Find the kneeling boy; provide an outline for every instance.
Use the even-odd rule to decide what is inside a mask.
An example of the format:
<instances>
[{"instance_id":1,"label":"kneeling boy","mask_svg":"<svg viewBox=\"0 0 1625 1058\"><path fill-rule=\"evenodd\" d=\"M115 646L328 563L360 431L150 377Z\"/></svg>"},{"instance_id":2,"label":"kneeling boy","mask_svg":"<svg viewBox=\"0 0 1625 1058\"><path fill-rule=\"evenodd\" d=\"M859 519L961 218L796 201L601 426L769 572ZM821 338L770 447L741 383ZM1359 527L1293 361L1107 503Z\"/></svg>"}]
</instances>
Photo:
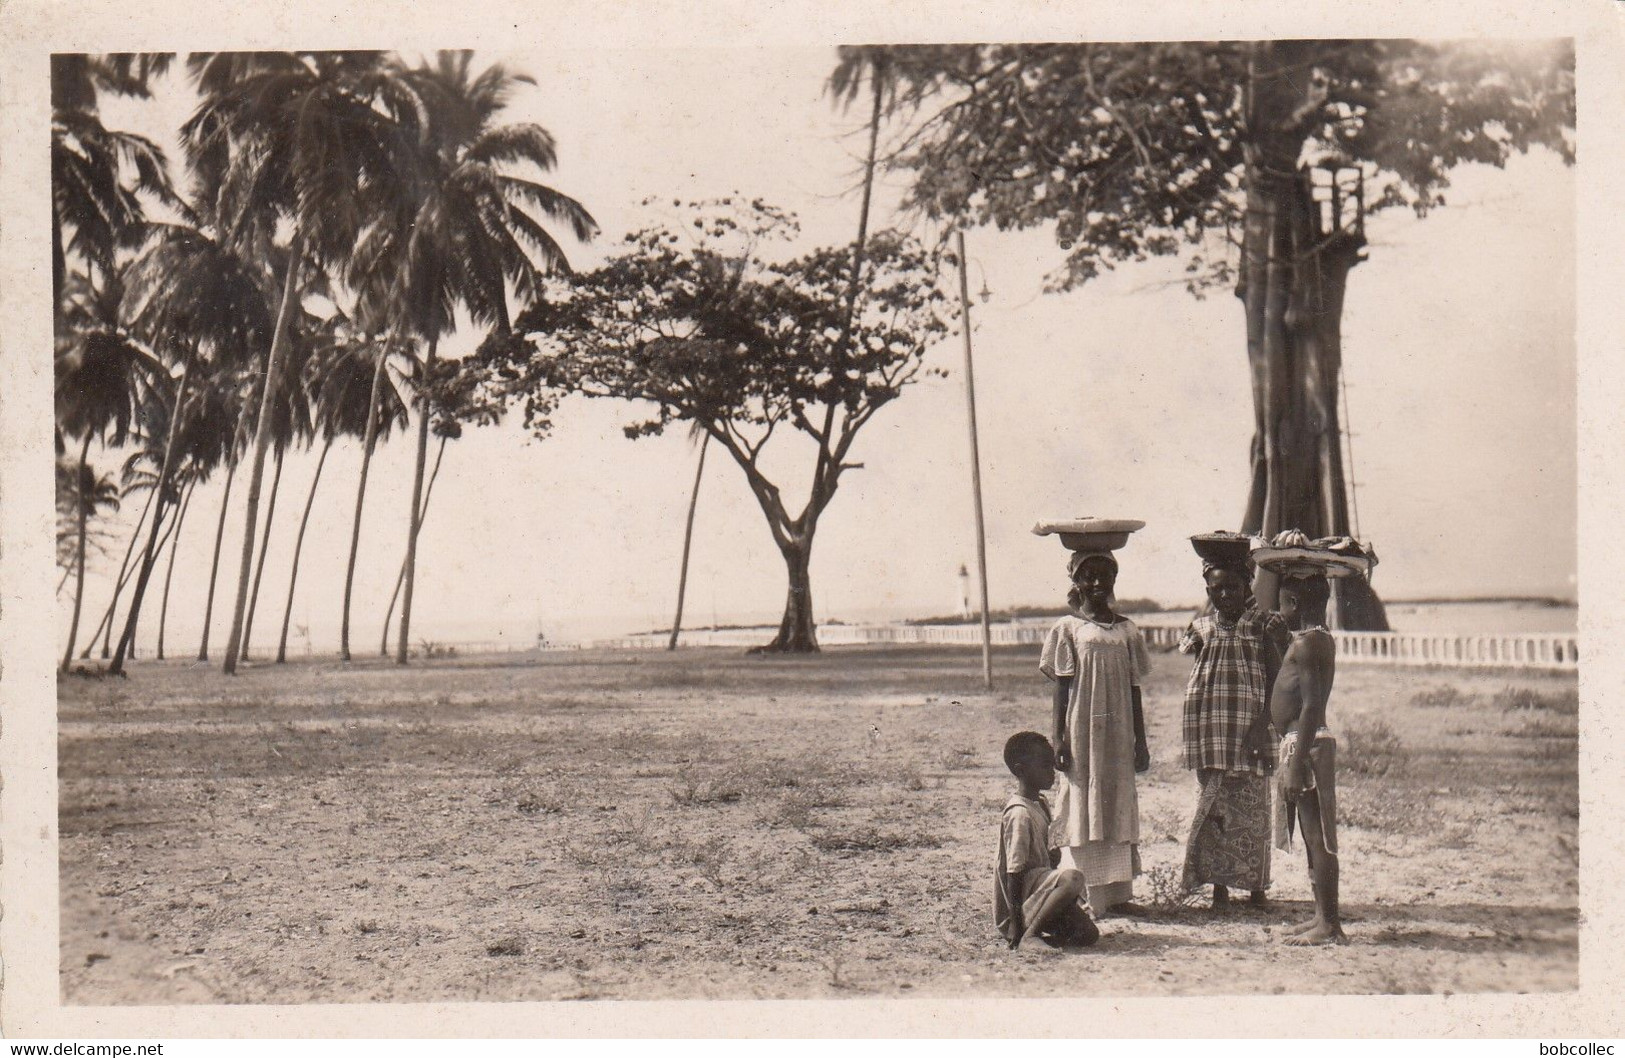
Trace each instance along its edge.
<instances>
[{"instance_id":1,"label":"kneeling boy","mask_svg":"<svg viewBox=\"0 0 1625 1058\"><path fill-rule=\"evenodd\" d=\"M1093 945L1100 935L1085 902L1086 883L1081 871L1056 869L1059 854L1049 849L1050 811L1041 794L1055 784L1054 752L1046 737L1027 730L1010 737L1004 749L1004 761L1020 785L1004 807L995 884L995 922L1012 949L1033 936L1054 947Z\"/></svg>"}]
</instances>

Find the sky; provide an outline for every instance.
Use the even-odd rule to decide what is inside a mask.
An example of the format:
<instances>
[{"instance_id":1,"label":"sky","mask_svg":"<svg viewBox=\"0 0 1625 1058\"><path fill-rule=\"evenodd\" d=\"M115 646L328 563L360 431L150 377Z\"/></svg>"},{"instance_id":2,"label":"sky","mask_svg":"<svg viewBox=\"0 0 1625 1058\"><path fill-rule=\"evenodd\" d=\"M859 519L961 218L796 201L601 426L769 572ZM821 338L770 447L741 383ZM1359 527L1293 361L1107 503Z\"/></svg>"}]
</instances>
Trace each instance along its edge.
<instances>
[{"instance_id":1,"label":"sky","mask_svg":"<svg viewBox=\"0 0 1625 1058\"><path fill-rule=\"evenodd\" d=\"M1370 220L1370 258L1351 273L1344 321L1344 350L1359 532L1382 557L1373 582L1385 598L1576 594L1575 275L1574 172L1544 153L1457 171L1446 207L1421 220L1403 211ZM1202 592L1190 534L1237 525L1244 505L1251 420L1241 305L1222 291L1198 301L1182 290L1178 261L1139 262L1065 295L1040 292L1062 255L1046 232L969 232L970 287L991 292L971 310L991 605L1059 604L1065 597L1064 550L1029 531L1038 519L1089 514L1146 521L1123 552L1118 595L1185 604ZM639 416L632 405L569 400L545 441L528 437L518 415L450 444L421 537L413 639L574 639L669 626L697 449L682 430L629 442L620 428ZM835 54L830 48L618 50L478 54L476 64L499 61L536 78L512 100L509 120L540 122L559 139L560 164L546 182L584 202L604 230L593 246L566 246L576 268L590 267L653 216L641 201L744 193L796 212L803 223L797 250L851 241L857 224L862 115L841 113L822 92ZM851 454L865 468L848 473L818 529L811 570L819 619L874 620L957 612L961 564L975 565L962 343L956 332L927 355L949 377L919 382L874 419ZM709 453L699 494L685 625L776 621L784 603L785 569L739 469L717 449ZM335 648L361 446L335 445L315 496L294 605L292 650ZM379 447L369 479L354 611L356 649L374 648L405 546L413 450L400 436ZM170 651L197 649L222 490L198 489L180 541L169 611ZM287 457L253 642L275 645L296 526L316 464L314 453ZM173 74L154 101L104 103L104 121L170 145L193 100L183 78ZM237 485L226 521L212 637L223 641L240 553L244 487ZM813 447L790 444L773 460L789 497L804 497ZM87 588L87 626L104 610L120 551L95 561ZM875 227L898 223L899 179L889 177L876 195ZM469 328L442 345L442 355L465 356L481 336ZM150 645L156 620L143 618L142 642Z\"/></svg>"}]
</instances>

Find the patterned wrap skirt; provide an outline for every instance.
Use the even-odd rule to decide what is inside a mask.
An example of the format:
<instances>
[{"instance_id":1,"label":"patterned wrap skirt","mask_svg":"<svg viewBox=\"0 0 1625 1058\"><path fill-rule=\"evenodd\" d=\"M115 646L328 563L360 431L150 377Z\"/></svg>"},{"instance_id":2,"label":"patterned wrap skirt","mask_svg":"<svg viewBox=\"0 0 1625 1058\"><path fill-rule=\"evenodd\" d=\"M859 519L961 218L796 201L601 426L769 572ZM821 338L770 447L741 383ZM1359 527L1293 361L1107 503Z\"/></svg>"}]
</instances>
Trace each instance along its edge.
<instances>
[{"instance_id":1,"label":"patterned wrap skirt","mask_svg":"<svg viewBox=\"0 0 1625 1058\"><path fill-rule=\"evenodd\" d=\"M1187 843L1182 885L1189 891L1208 883L1257 892L1269 888L1272 838L1272 782L1268 776L1204 769L1198 772L1201 793Z\"/></svg>"}]
</instances>

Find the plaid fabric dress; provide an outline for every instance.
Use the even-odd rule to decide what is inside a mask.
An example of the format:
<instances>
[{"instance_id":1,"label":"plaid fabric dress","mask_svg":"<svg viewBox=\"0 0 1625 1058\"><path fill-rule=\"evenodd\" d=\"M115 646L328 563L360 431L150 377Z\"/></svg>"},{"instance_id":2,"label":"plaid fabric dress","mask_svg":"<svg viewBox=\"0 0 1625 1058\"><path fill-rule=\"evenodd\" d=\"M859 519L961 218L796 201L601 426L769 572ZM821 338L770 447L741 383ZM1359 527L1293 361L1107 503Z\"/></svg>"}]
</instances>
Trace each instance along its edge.
<instances>
[{"instance_id":1,"label":"plaid fabric dress","mask_svg":"<svg viewBox=\"0 0 1625 1058\"><path fill-rule=\"evenodd\" d=\"M1266 706L1267 691L1291 638L1284 620L1273 612L1248 609L1231 625L1210 613L1195 619L1180 643L1181 652L1198 655L1186 691L1183 732L1185 765L1197 771L1200 795L1187 844L1182 882L1188 890L1209 883L1261 892L1270 885L1271 810L1268 774L1275 768L1275 740L1270 737L1264 758L1250 761L1245 750L1246 733Z\"/></svg>"},{"instance_id":2,"label":"plaid fabric dress","mask_svg":"<svg viewBox=\"0 0 1625 1058\"><path fill-rule=\"evenodd\" d=\"M1194 770L1211 769L1267 775L1274 771L1276 747L1271 745L1263 761L1247 761L1243 739L1264 706L1269 685L1290 642L1290 632L1283 618L1271 611L1248 609L1232 624L1224 624L1213 612L1196 617L1178 645L1181 653L1198 655L1185 693L1183 721L1184 766Z\"/></svg>"}]
</instances>

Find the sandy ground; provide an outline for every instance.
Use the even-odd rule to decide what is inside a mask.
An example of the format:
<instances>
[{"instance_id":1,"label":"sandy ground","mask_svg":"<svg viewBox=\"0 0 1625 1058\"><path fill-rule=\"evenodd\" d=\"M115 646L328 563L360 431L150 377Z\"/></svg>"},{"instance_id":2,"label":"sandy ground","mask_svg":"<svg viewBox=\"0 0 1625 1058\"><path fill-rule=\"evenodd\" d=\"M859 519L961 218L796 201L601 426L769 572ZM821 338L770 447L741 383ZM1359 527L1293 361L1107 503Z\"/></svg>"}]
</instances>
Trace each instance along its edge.
<instances>
[{"instance_id":1,"label":"sandy ground","mask_svg":"<svg viewBox=\"0 0 1625 1058\"><path fill-rule=\"evenodd\" d=\"M137 664L129 681L64 680L60 695L61 989L73 1004L252 1003L616 998L1327 992L1340 993L1551 991L1577 987L1576 688L1572 677L1344 667L1330 713L1343 736L1343 900L1352 944L1337 949L1283 949L1280 926L1307 916L1309 889L1300 858L1277 854L1271 906L1219 914L1182 904L1174 886L1196 786L1178 762L1178 713L1187 660L1158 654L1147 692L1154 769L1141 778L1144 875L1136 894L1160 908L1152 921L1105 920L1102 944L1084 954L1005 950L991 928L991 869L998 813L1009 785L998 752L1012 730L1047 727L1048 693L1031 647L998 652L999 692L981 693L977 651L849 648L806 659L756 659L725 651L635 654L588 653L443 660L402 670L381 663L257 666L233 681L191 663Z\"/></svg>"}]
</instances>

